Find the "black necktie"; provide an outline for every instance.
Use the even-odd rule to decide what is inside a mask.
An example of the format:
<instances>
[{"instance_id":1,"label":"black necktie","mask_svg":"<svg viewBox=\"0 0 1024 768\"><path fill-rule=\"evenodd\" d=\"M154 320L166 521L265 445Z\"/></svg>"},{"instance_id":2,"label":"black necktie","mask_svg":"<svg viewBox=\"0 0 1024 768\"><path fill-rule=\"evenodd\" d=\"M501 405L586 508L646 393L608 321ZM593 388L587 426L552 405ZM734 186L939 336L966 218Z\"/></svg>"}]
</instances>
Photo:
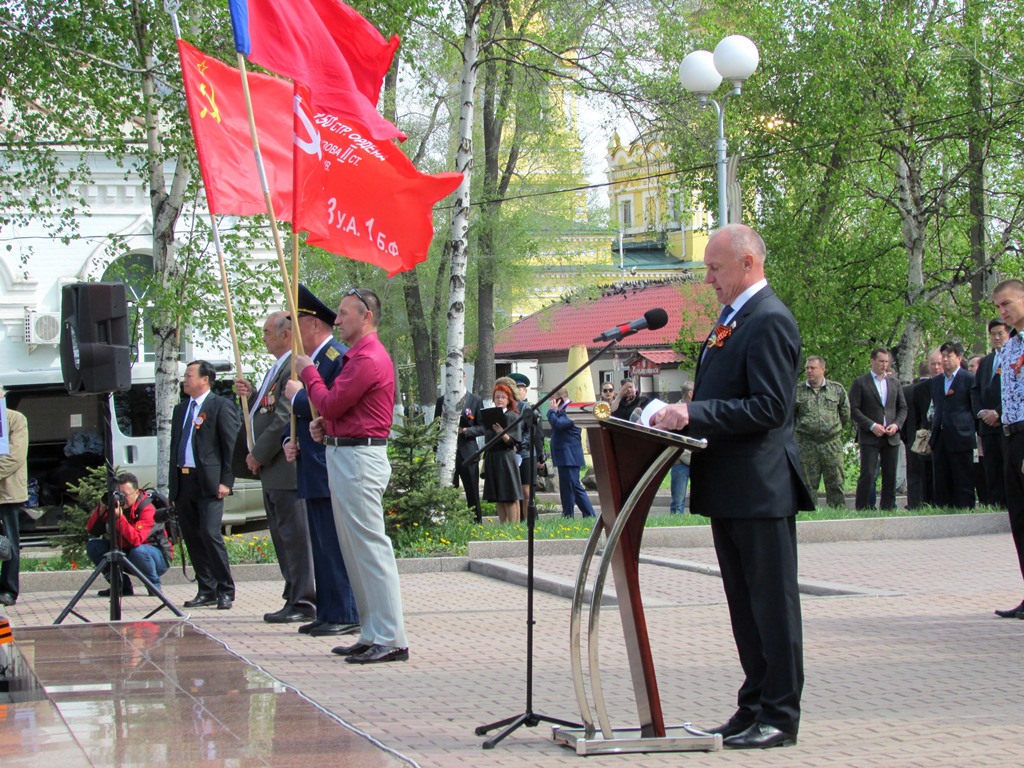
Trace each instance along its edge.
<instances>
[{"instance_id":1,"label":"black necktie","mask_svg":"<svg viewBox=\"0 0 1024 768\"><path fill-rule=\"evenodd\" d=\"M726 304L723 308L720 314L716 323L716 330L719 325L724 325L726 318L733 312L731 305Z\"/></svg>"},{"instance_id":2,"label":"black necktie","mask_svg":"<svg viewBox=\"0 0 1024 768\"><path fill-rule=\"evenodd\" d=\"M195 410L195 400L191 400L187 412L185 421L182 427L182 433L179 442L177 460L177 466L180 468L185 466L186 453L186 449L191 437L193 415Z\"/></svg>"}]
</instances>

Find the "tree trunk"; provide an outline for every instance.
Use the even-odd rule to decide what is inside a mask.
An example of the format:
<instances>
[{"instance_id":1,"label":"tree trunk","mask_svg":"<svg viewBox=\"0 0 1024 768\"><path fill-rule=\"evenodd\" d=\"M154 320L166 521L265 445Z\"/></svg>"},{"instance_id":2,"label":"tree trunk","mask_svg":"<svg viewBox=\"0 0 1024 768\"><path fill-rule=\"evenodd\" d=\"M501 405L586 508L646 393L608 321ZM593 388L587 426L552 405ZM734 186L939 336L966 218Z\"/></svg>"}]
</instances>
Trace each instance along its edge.
<instances>
[{"instance_id":1,"label":"tree trunk","mask_svg":"<svg viewBox=\"0 0 1024 768\"><path fill-rule=\"evenodd\" d=\"M148 33L148 22L138 0L132 0L132 16L135 47L144 69L141 88L144 103L148 158L146 177L150 191L153 220L152 253L154 267L166 291L177 283L177 268L174 249L175 227L181 211L189 178L188 165L183 156L178 156L169 191L164 173L160 115L154 107L157 90L152 73L157 70ZM171 413L179 398L178 355L181 317L170 316L170 311L158 313L152 324L157 343L155 367L155 390L157 433L157 487L165 492L168 485Z\"/></svg>"},{"instance_id":2,"label":"tree trunk","mask_svg":"<svg viewBox=\"0 0 1024 768\"><path fill-rule=\"evenodd\" d=\"M921 209L922 198L920 176L903 155L897 155L898 204L908 268L905 301L908 308L914 306L924 292L924 279L923 266L925 229L925 219ZM906 384L916 377L916 360L923 338L923 331L918 320L910 313L895 353L895 376Z\"/></svg>"},{"instance_id":3,"label":"tree trunk","mask_svg":"<svg viewBox=\"0 0 1024 768\"><path fill-rule=\"evenodd\" d=\"M987 253L986 242L986 200L985 177L986 152L984 133L976 122L987 119L982 99L981 65L975 57L968 57L967 87L973 113L967 139L968 159L967 177L969 214L969 244L971 260L977 271L971 282L972 312L975 322L974 348L982 350L987 349L987 326L986 309L990 307L991 292L996 282L994 269L986 266ZM964 5L965 11L965 26L969 31L978 32L976 0L966 0Z\"/></svg>"},{"instance_id":4,"label":"tree trunk","mask_svg":"<svg viewBox=\"0 0 1024 768\"><path fill-rule=\"evenodd\" d=\"M473 148L474 100L479 50L479 13L483 0L466 3L466 23L462 51L463 61L460 97L459 144L456 156L456 170L465 175L456 192L450 232L451 264L449 278L448 323L444 404L442 414L442 435L438 450L439 478L442 485L449 484L454 473L456 454L456 435L459 417L457 406L466 392L462 374L464 360L466 276Z\"/></svg>"}]
</instances>

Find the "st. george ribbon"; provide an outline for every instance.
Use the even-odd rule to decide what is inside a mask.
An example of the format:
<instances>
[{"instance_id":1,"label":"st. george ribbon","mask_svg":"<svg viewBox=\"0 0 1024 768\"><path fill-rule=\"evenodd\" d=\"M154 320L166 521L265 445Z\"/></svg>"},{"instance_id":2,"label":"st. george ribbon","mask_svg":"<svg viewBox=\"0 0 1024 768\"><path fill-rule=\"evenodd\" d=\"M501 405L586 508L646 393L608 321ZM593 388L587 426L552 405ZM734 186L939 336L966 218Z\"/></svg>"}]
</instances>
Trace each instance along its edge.
<instances>
[{"instance_id":1,"label":"st. george ribbon","mask_svg":"<svg viewBox=\"0 0 1024 768\"><path fill-rule=\"evenodd\" d=\"M597 342L619 340L644 329L657 330L663 328L668 322L667 312L662 308L655 308L647 311L643 317L604 332L593 340Z\"/></svg>"}]
</instances>

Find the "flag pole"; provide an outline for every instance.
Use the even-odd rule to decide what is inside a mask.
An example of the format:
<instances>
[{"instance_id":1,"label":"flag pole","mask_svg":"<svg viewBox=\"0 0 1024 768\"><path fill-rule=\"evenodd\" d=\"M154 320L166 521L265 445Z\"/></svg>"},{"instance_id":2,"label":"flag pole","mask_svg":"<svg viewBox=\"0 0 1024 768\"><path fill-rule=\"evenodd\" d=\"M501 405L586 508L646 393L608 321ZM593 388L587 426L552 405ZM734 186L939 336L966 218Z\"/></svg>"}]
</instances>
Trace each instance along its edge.
<instances>
[{"instance_id":1,"label":"flag pole","mask_svg":"<svg viewBox=\"0 0 1024 768\"><path fill-rule=\"evenodd\" d=\"M298 300L297 295L299 282L298 263L299 239L293 220L292 225L292 287L295 292L293 300L297 307ZM298 380L296 359L300 351L301 340L298 331L298 316L296 315L292 324L292 341L291 380ZM297 416L295 411L291 408L290 419L290 439L296 442ZM293 183L293 212L295 207L295 202L298 198L297 189ZM316 412L311 400L309 406L314 417ZM294 175L294 142L293 144L293 177Z\"/></svg>"},{"instance_id":2,"label":"flag pole","mask_svg":"<svg viewBox=\"0 0 1024 768\"><path fill-rule=\"evenodd\" d=\"M289 312L293 320L293 345L298 322L297 303L286 264L280 233L277 222L258 139L245 59L244 55L238 51L237 56L243 89L252 144L261 186L269 219Z\"/></svg>"},{"instance_id":3,"label":"flag pole","mask_svg":"<svg viewBox=\"0 0 1024 768\"><path fill-rule=\"evenodd\" d=\"M228 282L225 261L219 235L219 230L215 214L210 210L210 221L214 244L217 253L221 280L224 296L230 337L237 376L243 376L241 357L233 311L230 290ZM181 40L180 29L177 14L180 4L179 0L165 0L164 7L171 17L172 25L176 40ZM246 406L241 408L246 435L247 447L251 451L254 445L254 441L250 409ZM204 185L204 196L206 191ZM207 203L209 209L209 199Z\"/></svg>"},{"instance_id":4,"label":"flag pole","mask_svg":"<svg viewBox=\"0 0 1024 768\"><path fill-rule=\"evenodd\" d=\"M241 357L234 318L233 309L224 256L219 235L219 230L215 214L210 212L210 220L214 243L218 258L222 287L225 300L229 329L236 369L236 374L240 379L243 375ZM242 398L242 413L246 436L247 446L251 454L254 445L254 439L250 407L246 399Z\"/></svg>"}]
</instances>

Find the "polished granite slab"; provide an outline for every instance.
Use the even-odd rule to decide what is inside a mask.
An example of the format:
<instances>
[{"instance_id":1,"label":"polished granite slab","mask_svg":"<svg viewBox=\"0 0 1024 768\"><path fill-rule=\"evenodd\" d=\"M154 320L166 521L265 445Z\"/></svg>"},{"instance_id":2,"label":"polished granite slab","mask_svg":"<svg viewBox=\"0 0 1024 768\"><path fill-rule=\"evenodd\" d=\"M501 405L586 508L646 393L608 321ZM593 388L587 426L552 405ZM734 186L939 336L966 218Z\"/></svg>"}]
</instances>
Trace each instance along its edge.
<instances>
[{"instance_id":1,"label":"polished granite slab","mask_svg":"<svg viewBox=\"0 0 1024 768\"><path fill-rule=\"evenodd\" d=\"M0 704L0 764L6 768L26 766L210 766L358 766L362 768L408 765L408 761L342 722L185 621L149 621L16 629L16 645L47 699Z\"/></svg>"}]
</instances>

